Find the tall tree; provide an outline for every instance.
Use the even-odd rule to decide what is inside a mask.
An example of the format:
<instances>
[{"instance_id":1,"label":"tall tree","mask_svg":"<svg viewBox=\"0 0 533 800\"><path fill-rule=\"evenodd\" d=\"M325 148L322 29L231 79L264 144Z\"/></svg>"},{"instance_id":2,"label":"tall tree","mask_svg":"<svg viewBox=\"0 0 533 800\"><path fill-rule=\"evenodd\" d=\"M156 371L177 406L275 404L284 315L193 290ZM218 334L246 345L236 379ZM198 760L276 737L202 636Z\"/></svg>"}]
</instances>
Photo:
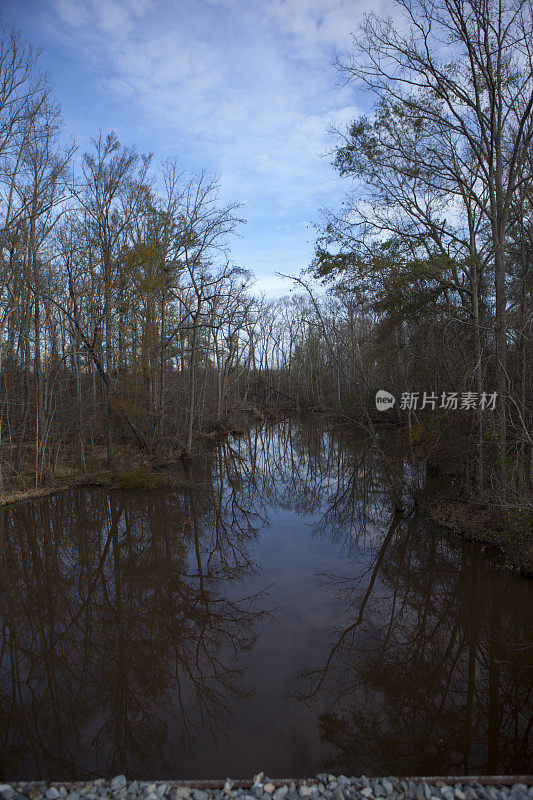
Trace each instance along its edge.
<instances>
[{"instance_id":1,"label":"tall tree","mask_svg":"<svg viewBox=\"0 0 533 800\"><path fill-rule=\"evenodd\" d=\"M415 238L422 230L440 250L452 231L442 223L451 212L453 199L459 198L469 225L467 268L471 287L456 285L457 291L478 297L480 263L476 240L481 221L486 222L494 277L495 316L494 327L496 384L498 389L497 428L500 474L500 499L504 501L507 488L507 448L509 380L507 370L508 332L507 324L508 296L507 276L510 212L513 199L524 178L523 167L533 135L533 32L530 3L525 0L435 0L397 0L396 9L403 18L401 26L369 14L355 42L355 53L346 61L337 61L338 68L348 80L354 80L371 91L376 100L376 117L380 128L363 121L352 128L350 141L340 151L340 168L346 155L351 159L362 143L371 150L359 149L358 169L364 166L363 180L387 194L377 168L385 161L398 169L398 177L391 183L388 196L391 205L399 207L409 216ZM410 131L405 140L398 136L398 131ZM399 233L404 237L409 233L405 227ZM431 203L423 200L426 191Z\"/></svg>"},{"instance_id":2,"label":"tall tree","mask_svg":"<svg viewBox=\"0 0 533 800\"><path fill-rule=\"evenodd\" d=\"M99 139L93 140L94 152L85 154L83 162L83 189L74 191L86 213L89 228L88 234L98 245L103 289L103 314L106 379L105 385L106 399L106 439L108 468L114 467L114 423L113 398L115 385L113 335L114 327L113 314L114 308L113 304L116 285L119 246L124 232L131 223L145 192L144 183L150 160L149 156L139 156L134 147L122 147L114 131L104 137L100 131Z\"/></svg>"}]
</instances>

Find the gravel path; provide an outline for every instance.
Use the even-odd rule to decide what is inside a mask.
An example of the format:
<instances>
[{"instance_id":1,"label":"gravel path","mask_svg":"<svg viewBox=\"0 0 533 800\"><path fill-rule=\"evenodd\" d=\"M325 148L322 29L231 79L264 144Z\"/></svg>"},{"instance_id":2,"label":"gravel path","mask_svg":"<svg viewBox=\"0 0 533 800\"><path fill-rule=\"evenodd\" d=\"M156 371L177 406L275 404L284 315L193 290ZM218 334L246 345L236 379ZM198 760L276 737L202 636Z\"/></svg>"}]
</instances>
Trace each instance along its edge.
<instances>
[{"instance_id":1,"label":"gravel path","mask_svg":"<svg viewBox=\"0 0 533 800\"><path fill-rule=\"evenodd\" d=\"M480 783L475 778L461 783L447 782L441 779L422 779L376 778L335 776L323 773L310 780L286 781L272 780L262 772L249 781L214 781L168 782L128 781L124 775L117 776L110 781L102 779L76 783L17 782L9 784L0 784L0 800L85 800L100 800L105 797L114 800L303 800L402 800L533 800L533 778L528 776L508 785L501 782L509 779L494 778L491 784Z\"/></svg>"}]
</instances>

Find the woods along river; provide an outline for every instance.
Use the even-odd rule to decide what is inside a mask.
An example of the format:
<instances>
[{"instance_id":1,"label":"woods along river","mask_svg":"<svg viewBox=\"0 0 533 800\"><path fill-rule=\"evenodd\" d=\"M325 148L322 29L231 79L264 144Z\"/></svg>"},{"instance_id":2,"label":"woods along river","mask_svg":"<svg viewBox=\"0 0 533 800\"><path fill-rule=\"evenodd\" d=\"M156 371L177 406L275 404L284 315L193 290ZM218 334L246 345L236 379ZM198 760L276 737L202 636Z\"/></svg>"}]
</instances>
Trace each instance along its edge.
<instances>
[{"instance_id":1,"label":"woods along river","mask_svg":"<svg viewBox=\"0 0 533 800\"><path fill-rule=\"evenodd\" d=\"M147 492L76 488L49 497L0 509L0 780L71 779L126 773L129 778L173 778L248 777L263 768L270 776L310 776L321 770L349 775L523 773L532 765L533 687L533 581L506 572L495 549L448 534L418 516L393 518L372 451L356 435L322 424L288 420L262 426L214 446L184 489Z\"/></svg>"}]
</instances>

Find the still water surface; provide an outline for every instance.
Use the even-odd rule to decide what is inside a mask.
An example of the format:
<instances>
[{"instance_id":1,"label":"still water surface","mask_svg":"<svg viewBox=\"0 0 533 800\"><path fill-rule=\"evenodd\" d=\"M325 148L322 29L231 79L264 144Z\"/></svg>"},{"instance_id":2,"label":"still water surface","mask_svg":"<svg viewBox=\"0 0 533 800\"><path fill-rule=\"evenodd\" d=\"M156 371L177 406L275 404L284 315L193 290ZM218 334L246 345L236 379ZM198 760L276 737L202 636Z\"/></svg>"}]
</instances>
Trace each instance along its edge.
<instances>
[{"instance_id":1,"label":"still water surface","mask_svg":"<svg viewBox=\"0 0 533 800\"><path fill-rule=\"evenodd\" d=\"M445 774L526 772L533 765L533 582L502 572L494 551L442 533L419 518L393 522L373 458L361 441L326 426L291 420L257 429L214 448L204 469L191 476L192 486L186 490L144 493L78 489L0 510L0 779L68 779L125 772L129 778L172 778L247 777L263 768L271 776L305 776L323 769L348 774Z\"/></svg>"}]
</instances>

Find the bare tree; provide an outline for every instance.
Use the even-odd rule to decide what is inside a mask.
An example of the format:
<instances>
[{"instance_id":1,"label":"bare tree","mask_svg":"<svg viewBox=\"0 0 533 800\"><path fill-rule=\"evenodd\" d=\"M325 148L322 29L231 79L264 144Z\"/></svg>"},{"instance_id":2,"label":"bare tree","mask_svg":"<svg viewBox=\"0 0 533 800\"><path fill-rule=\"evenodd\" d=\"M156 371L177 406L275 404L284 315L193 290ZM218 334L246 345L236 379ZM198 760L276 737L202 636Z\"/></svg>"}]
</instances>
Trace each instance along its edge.
<instances>
[{"instance_id":1,"label":"bare tree","mask_svg":"<svg viewBox=\"0 0 533 800\"><path fill-rule=\"evenodd\" d=\"M449 137L457 162L451 166L444 155L440 162L436 150L435 155L440 180L449 182L456 190L464 190L486 217L490 225L494 267L497 388L500 396L498 433L501 470L501 491L506 492L507 423L505 398L508 392L506 371L507 353L506 309L507 297L505 270L510 206L522 179L521 166L533 136L533 78L531 5L524 0L507 2L463 0L439 0L435 2L396 0L410 27L407 33L401 33L392 22L368 16L356 45L356 54L346 63L337 64L347 78L359 80L381 100L396 105L411 115L416 112L439 137ZM475 172L478 176L478 182L464 182L457 169L457 163Z\"/></svg>"},{"instance_id":2,"label":"bare tree","mask_svg":"<svg viewBox=\"0 0 533 800\"><path fill-rule=\"evenodd\" d=\"M135 214L144 191L144 183L150 160L149 156L139 157L133 147L122 146L113 131L105 137L100 133L99 138L93 141L95 153L85 153L83 164L83 190L72 189L87 214L88 234L98 244L103 290L103 316L105 347L106 391L106 430L108 468L114 467L114 426L113 403L114 384L113 333L113 293L116 289L117 250L123 234Z\"/></svg>"}]
</instances>

